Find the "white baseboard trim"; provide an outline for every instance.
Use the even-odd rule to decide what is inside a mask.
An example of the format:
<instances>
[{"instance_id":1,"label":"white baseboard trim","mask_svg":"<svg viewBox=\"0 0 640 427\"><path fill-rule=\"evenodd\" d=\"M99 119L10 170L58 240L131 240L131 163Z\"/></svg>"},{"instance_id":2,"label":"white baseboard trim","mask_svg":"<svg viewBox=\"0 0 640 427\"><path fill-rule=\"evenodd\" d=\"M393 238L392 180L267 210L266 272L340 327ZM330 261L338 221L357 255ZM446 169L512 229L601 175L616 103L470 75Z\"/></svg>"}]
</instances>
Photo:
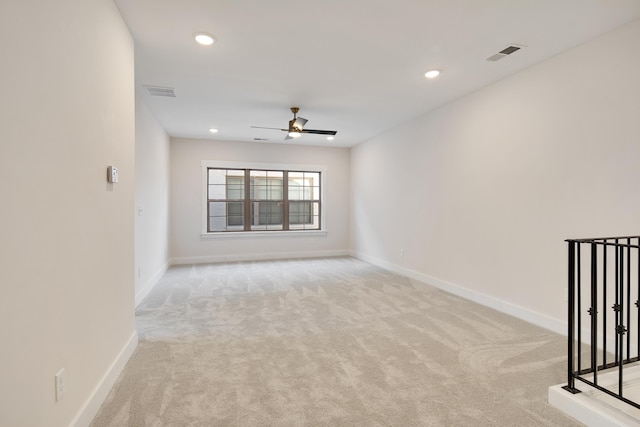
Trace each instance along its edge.
<instances>
[{"instance_id":1,"label":"white baseboard trim","mask_svg":"<svg viewBox=\"0 0 640 427\"><path fill-rule=\"evenodd\" d=\"M135 298L135 307L137 307L152 290L169 267L169 264L167 263L152 277L148 280L142 288L136 293Z\"/></svg>"},{"instance_id":2,"label":"white baseboard trim","mask_svg":"<svg viewBox=\"0 0 640 427\"><path fill-rule=\"evenodd\" d=\"M435 287L450 293L510 315L541 327L566 336L567 334L567 323L542 314L494 297L469 289L463 286L440 279L367 255L353 251L351 251L351 256L393 272L400 274L415 280Z\"/></svg>"},{"instance_id":3,"label":"white baseboard trim","mask_svg":"<svg viewBox=\"0 0 640 427\"><path fill-rule=\"evenodd\" d=\"M351 251L345 250L328 250L324 251L314 251L292 252L268 253L238 254L231 254L191 257L170 258L169 265L182 265L227 262L250 261L275 260L282 259L311 258L319 258L345 256L349 256Z\"/></svg>"},{"instance_id":4,"label":"white baseboard trim","mask_svg":"<svg viewBox=\"0 0 640 427\"><path fill-rule=\"evenodd\" d=\"M128 341L115 359L109 367L104 375L100 380L76 417L69 426L76 427L88 427L91 423L120 375L137 346L138 342L138 336L136 331L133 331Z\"/></svg>"}]
</instances>

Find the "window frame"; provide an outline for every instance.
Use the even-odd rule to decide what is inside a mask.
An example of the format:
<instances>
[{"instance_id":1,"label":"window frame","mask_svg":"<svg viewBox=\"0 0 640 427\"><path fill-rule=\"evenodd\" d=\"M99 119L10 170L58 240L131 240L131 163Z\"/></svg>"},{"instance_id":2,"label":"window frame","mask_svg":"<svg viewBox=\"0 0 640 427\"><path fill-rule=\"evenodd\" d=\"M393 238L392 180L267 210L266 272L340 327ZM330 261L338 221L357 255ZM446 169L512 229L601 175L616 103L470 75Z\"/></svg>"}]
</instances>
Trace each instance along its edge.
<instances>
[{"instance_id":1,"label":"window frame","mask_svg":"<svg viewBox=\"0 0 640 427\"><path fill-rule=\"evenodd\" d=\"M326 224L326 210L325 193L327 169L325 165L314 165L296 164L237 162L201 160L202 176L202 186L201 197L202 201L201 224L201 238L240 237L285 236L302 236L327 235ZM211 168L224 169L298 172L315 172L319 173L320 179L320 187L319 212L320 220L319 229L261 230L217 231L208 231L209 212L208 211L208 170Z\"/></svg>"}]
</instances>

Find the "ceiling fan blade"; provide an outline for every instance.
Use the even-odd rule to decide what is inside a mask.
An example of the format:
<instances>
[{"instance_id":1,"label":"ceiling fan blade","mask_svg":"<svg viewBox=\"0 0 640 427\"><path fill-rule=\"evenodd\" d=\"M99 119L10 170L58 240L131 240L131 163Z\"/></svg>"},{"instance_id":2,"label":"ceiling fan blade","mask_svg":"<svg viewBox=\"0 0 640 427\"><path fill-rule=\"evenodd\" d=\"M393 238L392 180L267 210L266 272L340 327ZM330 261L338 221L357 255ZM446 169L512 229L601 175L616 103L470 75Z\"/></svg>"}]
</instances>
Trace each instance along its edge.
<instances>
[{"instance_id":1,"label":"ceiling fan blade","mask_svg":"<svg viewBox=\"0 0 640 427\"><path fill-rule=\"evenodd\" d=\"M287 140L294 139L291 137L287 134L284 139L285 141Z\"/></svg>"},{"instance_id":2,"label":"ceiling fan blade","mask_svg":"<svg viewBox=\"0 0 640 427\"><path fill-rule=\"evenodd\" d=\"M297 117L293 123L293 127L302 130L304 126L308 121L307 119L301 117Z\"/></svg>"},{"instance_id":3,"label":"ceiling fan blade","mask_svg":"<svg viewBox=\"0 0 640 427\"><path fill-rule=\"evenodd\" d=\"M300 133L320 134L323 135L336 135L337 133L337 131L329 130L318 130L308 129L304 129L300 131L302 132Z\"/></svg>"},{"instance_id":4,"label":"ceiling fan blade","mask_svg":"<svg viewBox=\"0 0 640 427\"><path fill-rule=\"evenodd\" d=\"M275 128L269 127L251 126L250 126L251 128L266 129L277 130L284 131L288 131L287 129Z\"/></svg>"}]
</instances>

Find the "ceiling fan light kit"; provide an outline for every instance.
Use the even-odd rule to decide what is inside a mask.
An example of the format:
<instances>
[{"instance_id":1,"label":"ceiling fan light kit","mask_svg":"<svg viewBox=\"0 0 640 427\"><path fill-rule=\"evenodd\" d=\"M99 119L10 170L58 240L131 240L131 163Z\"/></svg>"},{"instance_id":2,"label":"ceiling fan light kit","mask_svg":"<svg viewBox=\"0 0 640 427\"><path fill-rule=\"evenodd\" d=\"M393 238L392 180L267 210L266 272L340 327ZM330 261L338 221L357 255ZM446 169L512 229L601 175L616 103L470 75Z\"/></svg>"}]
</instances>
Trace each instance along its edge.
<instances>
[{"instance_id":1,"label":"ceiling fan light kit","mask_svg":"<svg viewBox=\"0 0 640 427\"><path fill-rule=\"evenodd\" d=\"M255 128L277 130L288 132L284 139L286 140L300 137L303 133L312 134L316 134L333 136L337 134L337 131L329 130L324 130L304 129L304 125L309 121L306 119L301 117L297 117L297 113L299 112L299 107L291 107L291 111L294 115L292 120L289 121L287 129L256 126L251 126L251 128Z\"/></svg>"}]
</instances>

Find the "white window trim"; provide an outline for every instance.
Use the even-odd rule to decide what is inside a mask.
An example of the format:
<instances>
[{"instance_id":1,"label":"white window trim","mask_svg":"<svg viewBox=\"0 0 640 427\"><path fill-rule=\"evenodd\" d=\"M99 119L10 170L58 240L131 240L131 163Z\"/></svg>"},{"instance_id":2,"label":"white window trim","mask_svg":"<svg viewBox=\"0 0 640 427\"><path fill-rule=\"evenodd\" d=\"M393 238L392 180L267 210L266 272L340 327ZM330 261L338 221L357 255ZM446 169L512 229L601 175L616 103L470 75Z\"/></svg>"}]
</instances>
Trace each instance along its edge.
<instances>
[{"instance_id":1,"label":"white window trim","mask_svg":"<svg viewBox=\"0 0 640 427\"><path fill-rule=\"evenodd\" d=\"M248 237L300 237L323 236L327 234L326 221L325 182L326 182L327 166L323 165L315 165L275 163L237 162L225 161L203 160L201 161L202 179L201 183L202 187L201 195L202 205L201 209L202 213L201 218L201 239L229 238ZM208 172L208 168L244 169L301 171L312 172L320 172L321 182L321 219L320 230L300 230L278 231L250 231L228 232L208 232L207 229Z\"/></svg>"}]
</instances>

